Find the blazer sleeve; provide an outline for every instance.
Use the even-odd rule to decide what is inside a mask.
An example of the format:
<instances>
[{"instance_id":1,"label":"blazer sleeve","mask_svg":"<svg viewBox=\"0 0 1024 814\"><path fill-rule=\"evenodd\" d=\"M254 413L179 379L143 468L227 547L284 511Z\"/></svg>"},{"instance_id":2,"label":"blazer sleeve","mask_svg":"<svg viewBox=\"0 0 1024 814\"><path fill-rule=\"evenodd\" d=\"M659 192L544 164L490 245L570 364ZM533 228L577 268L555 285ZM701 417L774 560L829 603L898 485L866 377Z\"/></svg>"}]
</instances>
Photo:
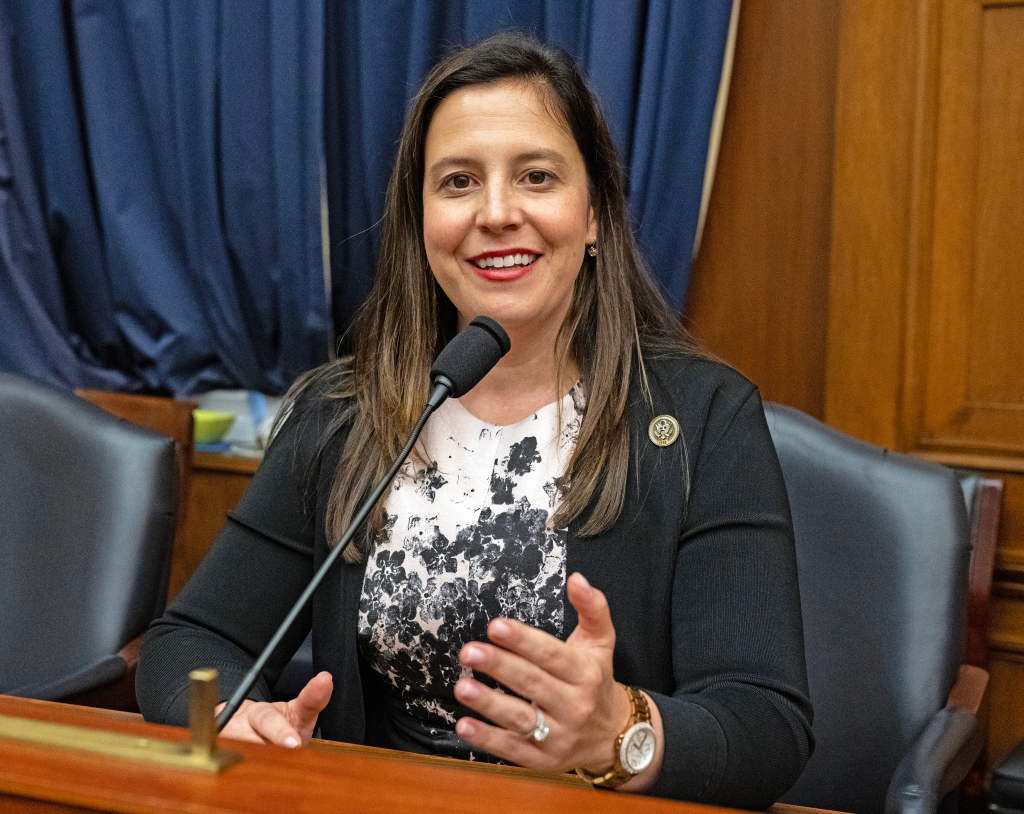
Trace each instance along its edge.
<instances>
[{"instance_id":1,"label":"blazer sleeve","mask_svg":"<svg viewBox=\"0 0 1024 814\"><path fill-rule=\"evenodd\" d=\"M813 746L792 524L784 482L757 391L752 389L731 406L712 403L693 474L688 513L677 556L671 608L674 691L671 696L651 693L665 725L664 766L651 794L743 808L762 809L773 803L795 782L809 758Z\"/></svg>"},{"instance_id":2,"label":"blazer sleeve","mask_svg":"<svg viewBox=\"0 0 1024 814\"><path fill-rule=\"evenodd\" d=\"M305 486L315 481L309 468L317 466L314 450L318 448L319 421L299 419L294 410L269 448L239 505L230 515L195 574L144 637L136 680L137 701L145 718L150 721L182 726L188 723L188 674L192 669L217 668L221 701L230 697L312 577L316 519L315 498ZM270 700L270 688L311 627L308 607L291 629L248 697L258 700Z\"/></svg>"}]
</instances>

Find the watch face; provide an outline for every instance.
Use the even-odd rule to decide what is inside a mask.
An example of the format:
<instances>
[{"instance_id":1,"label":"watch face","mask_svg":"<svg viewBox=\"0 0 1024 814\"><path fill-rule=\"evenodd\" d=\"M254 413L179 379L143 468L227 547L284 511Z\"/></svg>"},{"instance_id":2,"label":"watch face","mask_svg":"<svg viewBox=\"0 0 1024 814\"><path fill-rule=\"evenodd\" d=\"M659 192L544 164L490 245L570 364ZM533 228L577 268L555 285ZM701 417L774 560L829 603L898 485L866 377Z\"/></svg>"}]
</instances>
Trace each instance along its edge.
<instances>
[{"instance_id":1,"label":"watch face","mask_svg":"<svg viewBox=\"0 0 1024 814\"><path fill-rule=\"evenodd\" d=\"M620 763L632 774L637 774L648 766L652 761L655 750L655 733L651 724L646 722L636 724L628 730L623 739L620 749Z\"/></svg>"}]
</instances>

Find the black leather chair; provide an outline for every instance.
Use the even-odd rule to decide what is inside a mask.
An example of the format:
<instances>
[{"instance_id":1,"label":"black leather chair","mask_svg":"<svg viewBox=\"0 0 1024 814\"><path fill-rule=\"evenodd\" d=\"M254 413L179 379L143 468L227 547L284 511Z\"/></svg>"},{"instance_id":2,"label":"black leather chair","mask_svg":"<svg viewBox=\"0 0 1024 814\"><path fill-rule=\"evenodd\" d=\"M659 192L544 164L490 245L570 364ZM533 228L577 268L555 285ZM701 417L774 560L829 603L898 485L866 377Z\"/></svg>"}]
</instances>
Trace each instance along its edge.
<instances>
[{"instance_id":1,"label":"black leather chair","mask_svg":"<svg viewBox=\"0 0 1024 814\"><path fill-rule=\"evenodd\" d=\"M996 814L1024 814L1024 739L1015 745L992 769L988 799L988 810Z\"/></svg>"},{"instance_id":2,"label":"black leather chair","mask_svg":"<svg viewBox=\"0 0 1024 814\"><path fill-rule=\"evenodd\" d=\"M12 375L0 374L0 693L38 699L87 701L105 688L121 682L133 704L132 645L164 607L178 500L178 472L173 440L114 417L79 398L47 389Z\"/></svg>"},{"instance_id":3,"label":"black leather chair","mask_svg":"<svg viewBox=\"0 0 1024 814\"><path fill-rule=\"evenodd\" d=\"M791 408L768 404L765 413L780 458L793 515L816 747L807 768L783 802L864 814L936 811L948 793L964 779L980 751L983 738L976 716L988 677L983 669L963 665L972 535L963 488L952 470L854 440Z\"/></svg>"}]
</instances>

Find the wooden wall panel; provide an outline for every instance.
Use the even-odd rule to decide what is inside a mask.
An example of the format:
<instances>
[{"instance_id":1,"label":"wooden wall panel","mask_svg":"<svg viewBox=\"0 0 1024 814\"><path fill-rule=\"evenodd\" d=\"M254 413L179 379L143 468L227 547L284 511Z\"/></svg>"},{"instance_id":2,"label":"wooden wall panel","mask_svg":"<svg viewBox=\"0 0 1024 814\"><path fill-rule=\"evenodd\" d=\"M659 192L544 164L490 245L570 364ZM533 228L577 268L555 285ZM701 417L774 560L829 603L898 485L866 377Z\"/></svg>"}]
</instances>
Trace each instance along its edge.
<instances>
[{"instance_id":1,"label":"wooden wall panel","mask_svg":"<svg viewBox=\"0 0 1024 814\"><path fill-rule=\"evenodd\" d=\"M979 469L1005 481L990 629L993 665L989 758L996 758L1024 733L1024 467L1024 264L1024 1L922 0L912 5L876 1L843 4L837 98L828 349L825 410L827 423L865 440L948 464Z\"/></svg>"},{"instance_id":2,"label":"wooden wall panel","mask_svg":"<svg viewBox=\"0 0 1024 814\"><path fill-rule=\"evenodd\" d=\"M1024 659L1009 655L995 654L990 665L991 678L990 683L990 711L988 753L990 765L997 761L1024 736L1024 693L1020 692L1024 684Z\"/></svg>"},{"instance_id":3,"label":"wooden wall panel","mask_svg":"<svg viewBox=\"0 0 1024 814\"><path fill-rule=\"evenodd\" d=\"M1024 327L1020 306L1024 301L1024 125L1024 5L986 7L979 3L953 0L944 4L934 226L933 269L925 400L919 444L925 448L1018 455L1024 472L1024 342L1019 341Z\"/></svg>"},{"instance_id":4,"label":"wooden wall panel","mask_svg":"<svg viewBox=\"0 0 1024 814\"><path fill-rule=\"evenodd\" d=\"M996 567L997 571L997 578L1006 581L1011 579L1024 585L1024 475L1018 473L1002 472L994 475L1004 480L1004 493Z\"/></svg>"},{"instance_id":5,"label":"wooden wall panel","mask_svg":"<svg viewBox=\"0 0 1024 814\"><path fill-rule=\"evenodd\" d=\"M922 339L912 318L924 295L917 281L920 271L928 266L928 221L920 213L930 211L935 71L939 18L933 2L893 3L883 0L843 4L837 94L825 421L856 437L890 448L902 448L902 417L918 386L912 375Z\"/></svg>"},{"instance_id":6,"label":"wooden wall panel","mask_svg":"<svg viewBox=\"0 0 1024 814\"><path fill-rule=\"evenodd\" d=\"M988 325L995 328L972 333L968 388L972 402L1024 406L1024 318L1019 305L1024 302L1024 3L1014 8L990 9L983 14L983 59L980 79L978 207L972 326ZM1024 445L1024 432L1018 432L1016 441ZM1019 337L1021 341L1007 342L1007 335Z\"/></svg>"},{"instance_id":7,"label":"wooden wall panel","mask_svg":"<svg viewBox=\"0 0 1024 814\"><path fill-rule=\"evenodd\" d=\"M765 398L794 406L820 418L823 413L834 97L839 25L839 1L805 0L779 4L763 0L742 0L734 67L717 171L701 247L693 267L686 317L691 331L707 350L742 371L760 386Z\"/></svg>"}]
</instances>

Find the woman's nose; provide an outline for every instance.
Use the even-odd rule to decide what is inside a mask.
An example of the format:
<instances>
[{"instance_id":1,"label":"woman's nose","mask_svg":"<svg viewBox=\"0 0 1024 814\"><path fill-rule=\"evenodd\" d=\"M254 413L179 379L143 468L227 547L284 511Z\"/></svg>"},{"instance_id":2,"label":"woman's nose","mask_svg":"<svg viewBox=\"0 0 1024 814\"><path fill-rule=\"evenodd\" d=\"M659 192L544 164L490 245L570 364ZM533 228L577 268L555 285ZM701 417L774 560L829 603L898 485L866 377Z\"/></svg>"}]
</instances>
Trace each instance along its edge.
<instances>
[{"instance_id":1,"label":"woman's nose","mask_svg":"<svg viewBox=\"0 0 1024 814\"><path fill-rule=\"evenodd\" d=\"M523 213L516 195L515 191L502 184L495 184L487 187L481 201L481 206L478 215L478 226L491 231L502 231L506 229L519 227L523 220Z\"/></svg>"}]
</instances>

